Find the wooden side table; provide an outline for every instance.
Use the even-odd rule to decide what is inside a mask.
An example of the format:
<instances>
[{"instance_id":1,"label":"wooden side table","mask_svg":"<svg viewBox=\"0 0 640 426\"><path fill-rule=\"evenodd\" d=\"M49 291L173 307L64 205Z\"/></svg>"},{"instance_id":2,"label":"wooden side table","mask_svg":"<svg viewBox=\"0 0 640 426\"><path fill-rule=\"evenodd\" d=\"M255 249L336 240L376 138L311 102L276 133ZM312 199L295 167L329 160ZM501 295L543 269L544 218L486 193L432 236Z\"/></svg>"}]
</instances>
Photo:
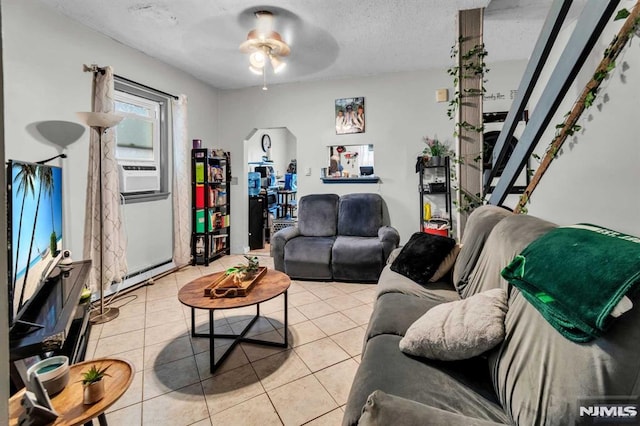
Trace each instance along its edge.
<instances>
[{"instance_id":1,"label":"wooden side table","mask_svg":"<svg viewBox=\"0 0 640 426\"><path fill-rule=\"evenodd\" d=\"M130 385L133 379L134 371L132 364L125 360L116 358L102 358L71 365L68 384L62 391L51 398L53 408L60 415L52 425L54 426L67 426L82 425L97 417L101 426L106 426L107 422L104 413L111 406L123 395ZM105 378L105 394L104 398L92 405L83 405L83 395L82 374L93 365L100 369L110 365L107 373L111 376ZM10 398L9 403L9 426L17 426L19 416L24 411L20 403L25 390L24 388Z\"/></svg>"},{"instance_id":2,"label":"wooden side table","mask_svg":"<svg viewBox=\"0 0 640 426\"><path fill-rule=\"evenodd\" d=\"M209 337L210 351L210 366L212 375L221 363L222 364L237 345L241 342L286 348L288 344L288 315L287 306L288 300L287 291L290 285L290 280L289 276L281 272L269 269L259 282L255 284L247 296L230 298L212 298L204 296L204 289L225 272L220 272L204 276L192 281L181 288L178 294L179 301L187 306L191 307L191 336L196 337ZM259 304L274 298L284 293L284 338L282 343L244 337L261 314ZM222 334L214 333L214 311L218 309L229 309L248 306L256 305L256 314L240 334ZM209 310L209 333L195 333L195 309ZM214 342L215 338L233 339L232 343L216 363L214 349Z\"/></svg>"}]
</instances>

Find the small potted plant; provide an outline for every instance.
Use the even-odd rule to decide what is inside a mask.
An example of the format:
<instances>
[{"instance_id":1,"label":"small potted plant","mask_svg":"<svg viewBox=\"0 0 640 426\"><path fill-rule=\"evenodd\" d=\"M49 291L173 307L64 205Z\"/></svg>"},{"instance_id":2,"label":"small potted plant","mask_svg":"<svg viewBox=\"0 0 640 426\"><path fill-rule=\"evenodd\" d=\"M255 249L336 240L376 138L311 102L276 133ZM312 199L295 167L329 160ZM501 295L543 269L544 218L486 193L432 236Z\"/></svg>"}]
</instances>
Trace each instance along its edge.
<instances>
[{"instance_id":1,"label":"small potted plant","mask_svg":"<svg viewBox=\"0 0 640 426\"><path fill-rule=\"evenodd\" d=\"M422 153L424 158L429 158L429 165L436 166L440 166L444 164L443 159L444 157L448 156L450 152L448 146L438 140L437 137L431 138L426 136L422 138L426 145Z\"/></svg>"},{"instance_id":2,"label":"small potted plant","mask_svg":"<svg viewBox=\"0 0 640 426\"><path fill-rule=\"evenodd\" d=\"M93 404L103 398L105 393L104 386L104 381L102 380L105 376L109 376L106 372L110 365L107 366L99 370L94 363L90 369L82 373L83 395L83 404Z\"/></svg>"},{"instance_id":3,"label":"small potted plant","mask_svg":"<svg viewBox=\"0 0 640 426\"><path fill-rule=\"evenodd\" d=\"M259 268L259 262L258 257L254 256L253 257L247 256L243 256L248 260L248 264L246 265L239 264L229 270L228 273L233 273L235 279L237 283L248 280L252 279L258 272Z\"/></svg>"}]
</instances>

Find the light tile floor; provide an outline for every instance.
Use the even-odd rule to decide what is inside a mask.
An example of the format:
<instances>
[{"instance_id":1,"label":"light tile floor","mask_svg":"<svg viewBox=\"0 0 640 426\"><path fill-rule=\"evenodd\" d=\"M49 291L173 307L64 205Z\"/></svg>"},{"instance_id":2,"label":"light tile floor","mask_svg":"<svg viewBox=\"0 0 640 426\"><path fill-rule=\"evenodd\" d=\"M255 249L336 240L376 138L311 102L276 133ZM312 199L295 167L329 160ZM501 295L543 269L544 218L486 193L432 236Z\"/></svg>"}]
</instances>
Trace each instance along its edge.
<instances>
[{"instance_id":1,"label":"light tile floor","mask_svg":"<svg viewBox=\"0 0 640 426\"><path fill-rule=\"evenodd\" d=\"M153 285L145 286L114 301L114 306L120 306L120 317L108 323L93 326L85 359L116 355L131 361L136 371L131 387L107 413L109 425L169 425L173 426L192 425L339 425L352 381L359 363L364 334L373 306L376 285L352 283L293 281L289 291L289 348L280 348L243 344L237 347L215 374L211 375L209 365L209 347L207 339L190 337L190 310L176 299L179 288L199 276L223 270L244 261L243 256L226 256L207 267L189 267L157 280ZM283 295L260 305L263 317L255 324L249 334L264 340L281 341L283 331ZM216 331L222 333L238 333L256 311L253 307L215 312ZM209 329L207 311L196 311L196 325L202 333ZM273 267L272 258L260 255L261 265ZM231 342L220 339L218 348L222 350Z\"/></svg>"}]
</instances>

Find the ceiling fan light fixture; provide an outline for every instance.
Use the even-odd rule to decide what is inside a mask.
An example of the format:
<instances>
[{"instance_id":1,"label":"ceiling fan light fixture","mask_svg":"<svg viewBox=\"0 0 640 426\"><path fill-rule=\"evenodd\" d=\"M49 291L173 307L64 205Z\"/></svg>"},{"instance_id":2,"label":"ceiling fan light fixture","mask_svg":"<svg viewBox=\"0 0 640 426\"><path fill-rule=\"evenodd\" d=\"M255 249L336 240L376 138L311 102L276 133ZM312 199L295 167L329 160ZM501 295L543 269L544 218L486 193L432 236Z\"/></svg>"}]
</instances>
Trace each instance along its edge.
<instances>
[{"instance_id":1,"label":"ceiling fan light fixture","mask_svg":"<svg viewBox=\"0 0 640 426\"><path fill-rule=\"evenodd\" d=\"M264 68L258 68L251 65L248 66L250 67L248 67L251 72L257 75L262 75L263 71Z\"/></svg>"},{"instance_id":2,"label":"ceiling fan light fixture","mask_svg":"<svg viewBox=\"0 0 640 426\"><path fill-rule=\"evenodd\" d=\"M249 62L252 67L261 69L265 66L266 58L265 54L261 51L256 51L252 53L251 53L249 57Z\"/></svg>"},{"instance_id":3,"label":"ceiling fan light fixture","mask_svg":"<svg viewBox=\"0 0 640 426\"><path fill-rule=\"evenodd\" d=\"M257 20L256 29L259 38L266 39L273 30L273 14L268 11L258 11L254 13Z\"/></svg>"},{"instance_id":4,"label":"ceiling fan light fixture","mask_svg":"<svg viewBox=\"0 0 640 426\"><path fill-rule=\"evenodd\" d=\"M270 61L273 68L274 73L276 73L276 74L280 72L285 68L287 64L278 57L274 55L269 55Z\"/></svg>"},{"instance_id":5,"label":"ceiling fan light fixture","mask_svg":"<svg viewBox=\"0 0 640 426\"><path fill-rule=\"evenodd\" d=\"M249 68L252 73L265 75L265 67L268 58L275 73L281 72L286 67L286 63L281 59L290 54L290 48L288 44L283 41L279 33L273 30L273 22L274 18L272 13L267 11L259 11L255 13L257 20L256 28L248 32L247 39L240 46L240 51L249 54ZM266 84L263 84L263 90L266 90Z\"/></svg>"}]
</instances>

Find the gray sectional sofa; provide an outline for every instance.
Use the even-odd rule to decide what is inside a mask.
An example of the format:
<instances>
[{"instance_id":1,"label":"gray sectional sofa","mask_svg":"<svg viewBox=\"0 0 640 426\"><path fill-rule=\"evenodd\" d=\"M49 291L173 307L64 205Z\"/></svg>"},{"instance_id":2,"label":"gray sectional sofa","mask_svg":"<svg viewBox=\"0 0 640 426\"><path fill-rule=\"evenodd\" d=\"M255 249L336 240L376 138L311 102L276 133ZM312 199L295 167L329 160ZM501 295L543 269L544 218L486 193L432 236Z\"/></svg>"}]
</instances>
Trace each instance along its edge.
<instances>
[{"instance_id":1,"label":"gray sectional sofa","mask_svg":"<svg viewBox=\"0 0 640 426\"><path fill-rule=\"evenodd\" d=\"M274 268L287 274L293 279L376 282L389 255L399 245L399 235L397 230L385 224L383 199L378 194L368 193L356 193L340 196L333 194L314 194L301 197L298 203L298 226L283 229L275 233L271 240L271 254L274 260Z\"/></svg>"},{"instance_id":2,"label":"gray sectional sofa","mask_svg":"<svg viewBox=\"0 0 640 426\"><path fill-rule=\"evenodd\" d=\"M361 362L352 385L342 425L487 425L504 424L533 425L567 425L580 423L580 408L612 396L624 397L640 394L640 310L636 307L617 320L603 336L588 343L575 343L558 334L521 293L501 278L500 271L532 241L554 228L554 224L527 215L516 215L495 206L484 206L471 213L463 239L463 246L449 280L423 286L385 267L378 282L378 295L365 338ZM508 293L508 309L505 320L505 339L501 344L480 356L460 361L438 361L405 355L399 348L399 342L411 324L431 308L444 302L458 300L492 288L504 288ZM584 285L598 285L586 281Z\"/></svg>"}]
</instances>

